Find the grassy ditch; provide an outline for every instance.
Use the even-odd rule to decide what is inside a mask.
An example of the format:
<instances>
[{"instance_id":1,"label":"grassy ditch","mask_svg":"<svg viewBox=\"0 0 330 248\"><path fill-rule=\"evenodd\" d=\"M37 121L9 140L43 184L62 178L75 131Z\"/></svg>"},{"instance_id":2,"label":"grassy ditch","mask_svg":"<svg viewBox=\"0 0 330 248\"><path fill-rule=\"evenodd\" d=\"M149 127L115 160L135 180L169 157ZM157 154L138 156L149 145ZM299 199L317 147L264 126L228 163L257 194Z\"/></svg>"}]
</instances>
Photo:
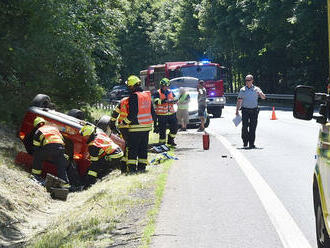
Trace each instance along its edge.
<instances>
[{"instance_id":1,"label":"grassy ditch","mask_svg":"<svg viewBox=\"0 0 330 248\"><path fill-rule=\"evenodd\" d=\"M155 229L155 224L166 182L167 174L173 161L169 160L157 165L151 165L147 167L148 172L144 174L122 176L119 171L115 171L94 185L90 189L76 193L70 193L66 202L52 200L44 188L29 179L29 173L22 170L14 165L14 159L18 151L24 149L13 132L9 132L0 127L0 167L2 171L0 178L0 246L31 247L104 247L114 246L127 247L148 247ZM94 110L95 119L110 112L101 110ZM150 132L150 143L156 143L159 136ZM149 161L159 155L149 154Z\"/></svg>"},{"instance_id":2,"label":"grassy ditch","mask_svg":"<svg viewBox=\"0 0 330 248\"><path fill-rule=\"evenodd\" d=\"M126 247L136 247L136 245L141 244L141 235L144 248L150 243L150 238L154 231L154 225L166 179L167 171L170 166L171 162L169 161L157 166L150 166L147 174L124 176L118 174L110 176L95 185L90 189L84 192L72 194L66 204L71 205L70 209L53 220L53 223L44 232L41 236L37 235L37 241L30 243L29 247L107 247L110 245L122 245Z\"/></svg>"}]
</instances>

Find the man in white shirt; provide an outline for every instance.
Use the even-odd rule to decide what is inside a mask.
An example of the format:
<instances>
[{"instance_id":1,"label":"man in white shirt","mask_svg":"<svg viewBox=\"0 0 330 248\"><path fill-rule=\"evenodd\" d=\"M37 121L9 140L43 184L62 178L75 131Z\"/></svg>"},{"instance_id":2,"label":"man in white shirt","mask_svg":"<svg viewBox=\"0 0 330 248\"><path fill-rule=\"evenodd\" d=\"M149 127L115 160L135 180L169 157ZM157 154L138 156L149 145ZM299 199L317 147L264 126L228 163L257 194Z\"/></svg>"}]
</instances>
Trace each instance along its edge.
<instances>
[{"instance_id":1,"label":"man in white shirt","mask_svg":"<svg viewBox=\"0 0 330 248\"><path fill-rule=\"evenodd\" d=\"M245 149L249 144L249 148L251 149L255 148L255 133L257 125L258 113L258 99L259 95L262 99L266 99L265 95L259 87L253 85L254 80L252 75L247 75L245 78L246 86L242 87L239 92L237 101L236 112L238 116L240 108L242 111L242 135L241 135Z\"/></svg>"}]
</instances>

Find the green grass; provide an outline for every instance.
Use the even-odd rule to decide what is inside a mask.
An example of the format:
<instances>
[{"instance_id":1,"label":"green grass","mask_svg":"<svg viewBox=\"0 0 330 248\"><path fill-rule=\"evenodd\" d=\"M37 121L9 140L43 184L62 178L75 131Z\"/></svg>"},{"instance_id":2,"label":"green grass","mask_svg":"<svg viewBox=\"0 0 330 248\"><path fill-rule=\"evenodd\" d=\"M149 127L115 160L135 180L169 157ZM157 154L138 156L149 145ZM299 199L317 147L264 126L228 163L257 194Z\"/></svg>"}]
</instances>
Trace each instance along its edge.
<instances>
[{"instance_id":1,"label":"green grass","mask_svg":"<svg viewBox=\"0 0 330 248\"><path fill-rule=\"evenodd\" d=\"M166 161L163 166L164 168L163 172L159 175L158 176L156 183L155 198L155 204L153 208L148 212L148 222L144 230L142 238L142 243L141 248L148 248L151 242L152 237L155 232L156 223L156 219L158 215L162 200L167 180L168 172L168 171L171 166L173 162L174 161Z\"/></svg>"},{"instance_id":2,"label":"green grass","mask_svg":"<svg viewBox=\"0 0 330 248\"><path fill-rule=\"evenodd\" d=\"M52 225L46 230L44 234L36 236L28 247L46 248L65 247L107 247L114 242L113 232L116 226L130 210L144 204L150 205L152 202L151 210L141 219L146 225L142 233L142 247L146 248L150 243L152 236L155 231L155 223L159 210L166 183L168 171L173 161L166 161L158 165L147 166L148 173L125 176L118 173L113 173L87 190L82 192L71 194L66 202L68 209L54 220ZM150 140L158 140L158 135L150 132ZM147 196L141 192L150 190L152 193ZM149 161L157 155L149 155Z\"/></svg>"},{"instance_id":3,"label":"green grass","mask_svg":"<svg viewBox=\"0 0 330 248\"><path fill-rule=\"evenodd\" d=\"M142 247L148 247L155 229L155 223L166 183L168 170L173 161L167 161L159 165L147 166L148 172L144 174L126 176L120 175L119 171L112 173L87 190L77 193L71 193L66 202L60 202L51 200L48 193L40 186L30 182L28 178L29 174L23 171L19 171L14 165L14 159L18 150L20 150L19 144L14 142L9 149L2 149L0 152L0 164L7 178L3 185L0 182L0 186L9 198L7 200L8 204L7 208L12 214L22 220L29 216L31 209L38 210L43 208L52 204L58 208L56 214L47 215L48 228L40 231L36 223L26 223L39 232L35 237L29 237L30 242L25 245L25 247L55 248L60 247L107 247L114 242L114 237L113 233L117 224L125 220L125 216L133 209L140 206L149 206L150 211L145 215L141 217L141 226L146 224L145 228L140 230L142 237ZM111 111L100 109L92 109L92 118L97 119L105 114L110 115ZM158 143L158 135L151 132L149 138L151 143ZM149 161L157 155L149 154ZM11 204L16 209L11 210ZM147 191L147 195L142 193Z\"/></svg>"}]
</instances>

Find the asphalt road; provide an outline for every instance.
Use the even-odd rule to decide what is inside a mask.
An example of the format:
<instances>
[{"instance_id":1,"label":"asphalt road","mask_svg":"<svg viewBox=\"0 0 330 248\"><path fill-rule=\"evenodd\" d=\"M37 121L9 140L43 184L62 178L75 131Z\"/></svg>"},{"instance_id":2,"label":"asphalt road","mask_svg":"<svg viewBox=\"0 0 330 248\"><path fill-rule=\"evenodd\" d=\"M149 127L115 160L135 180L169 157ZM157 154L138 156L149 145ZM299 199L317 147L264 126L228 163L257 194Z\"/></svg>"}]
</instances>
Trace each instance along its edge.
<instances>
[{"instance_id":1,"label":"asphalt road","mask_svg":"<svg viewBox=\"0 0 330 248\"><path fill-rule=\"evenodd\" d=\"M258 122L256 143L257 149L249 150L242 149L242 142L240 136L241 126L236 128L232 122L235 111L234 107L226 107L223 112L223 117L218 119L212 119L208 130L211 134L211 148L207 151L202 150L202 136L194 130L178 135L177 141L179 145L177 152L180 159L171 168L165 193L151 247L159 248L166 247L268 247L302 248L316 247L314 218L312 200L312 179L315 162L315 155L319 125L314 121L302 121L294 119L291 111L275 110L278 120L270 120L271 110L263 109L260 113Z\"/></svg>"}]
</instances>

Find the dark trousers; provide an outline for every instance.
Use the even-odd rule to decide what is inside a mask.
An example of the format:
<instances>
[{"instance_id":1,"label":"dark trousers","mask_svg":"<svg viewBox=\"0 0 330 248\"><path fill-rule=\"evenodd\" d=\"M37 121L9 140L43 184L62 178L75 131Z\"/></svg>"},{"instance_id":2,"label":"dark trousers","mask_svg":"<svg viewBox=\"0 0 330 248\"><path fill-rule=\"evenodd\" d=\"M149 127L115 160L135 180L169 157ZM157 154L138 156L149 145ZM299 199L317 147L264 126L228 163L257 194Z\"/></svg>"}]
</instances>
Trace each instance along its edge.
<instances>
[{"instance_id":1,"label":"dark trousers","mask_svg":"<svg viewBox=\"0 0 330 248\"><path fill-rule=\"evenodd\" d=\"M38 170L42 170L42 162L46 160L52 162L57 168L57 176L61 179L67 182L68 182L67 172L66 171L68 166L68 162L65 157L64 155L65 149L63 145L62 144L50 143L40 148L36 149L34 153L34 157L32 169Z\"/></svg>"},{"instance_id":2,"label":"dark trousers","mask_svg":"<svg viewBox=\"0 0 330 248\"><path fill-rule=\"evenodd\" d=\"M122 173L126 173L127 171L127 158L128 142L128 137L129 131L128 133L128 128L119 128L119 130L125 142L125 146L124 155L121 160L121 164L120 168Z\"/></svg>"},{"instance_id":3,"label":"dark trousers","mask_svg":"<svg viewBox=\"0 0 330 248\"><path fill-rule=\"evenodd\" d=\"M242 138L244 145L247 145L249 143L250 146L254 145L255 139L255 134L257 125L258 113L258 108L249 109L247 108L242 108Z\"/></svg>"},{"instance_id":4,"label":"dark trousers","mask_svg":"<svg viewBox=\"0 0 330 248\"><path fill-rule=\"evenodd\" d=\"M136 170L141 171L145 170L147 164L148 154L149 131L145 131L141 132L129 132L128 136L128 140L127 161L127 168L129 172L135 172Z\"/></svg>"},{"instance_id":5,"label":"dark trousers","mask_svg":"<svg viewBox=\"0 0 330 248\"><path fill-rule=\"evenodd\" d=\"M121 158L111 159L107 159L107 155L103 157L97 161L93 161L88 169L87 174L85 178L85 186L87 187L95 183L97 179L101 179L102 178L111 172L111 171L120 167L120 162ZM111 154L117 154L121 152L121 151L120 147Z\"/></svg>"},{"instance_id":6,"label":"dark trousers","mask_svg":"<svg viewBox=\"0 0 330 248\"><path fill-rule=\"evenodd\" d=\"M170 115L159 115L157 116L158 120L159 130L159 142L164 143L166 143L166 134L167 124L169 125L170 131L170 136L175 136L177 132L178 126L176 115L177 114L174 114Z\"/></svg>"}]
</instances>

